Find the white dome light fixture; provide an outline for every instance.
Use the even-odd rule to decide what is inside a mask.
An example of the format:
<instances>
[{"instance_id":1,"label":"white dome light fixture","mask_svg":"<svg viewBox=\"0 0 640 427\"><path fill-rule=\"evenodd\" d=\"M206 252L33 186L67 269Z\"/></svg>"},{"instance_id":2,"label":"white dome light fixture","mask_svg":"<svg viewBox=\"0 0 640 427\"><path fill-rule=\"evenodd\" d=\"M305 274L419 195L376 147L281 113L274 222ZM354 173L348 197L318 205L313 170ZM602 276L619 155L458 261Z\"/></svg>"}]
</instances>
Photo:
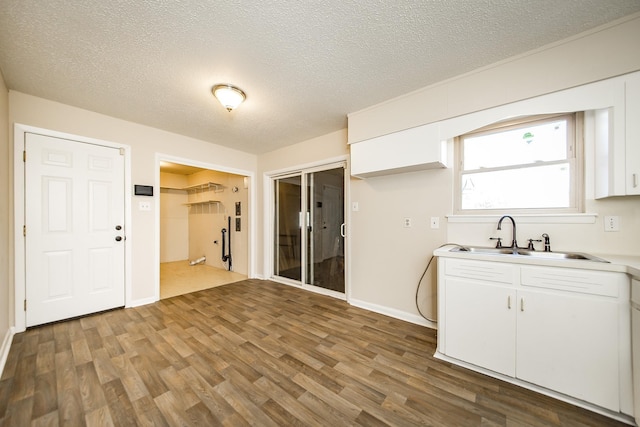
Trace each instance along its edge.
<instances>
[{"instance_id":1,"label":"white dome light fixture","mask_svg":"<svg viewBox=\"0 0 640 427\"><path fill-rule=\"evenodd\" d=\"M234 109L238 107L246 98L246 94L240 89L230 84L218 84L213 86L212 91L213 94L224 107L230 112Z\"/></svg>"}]
</instances>

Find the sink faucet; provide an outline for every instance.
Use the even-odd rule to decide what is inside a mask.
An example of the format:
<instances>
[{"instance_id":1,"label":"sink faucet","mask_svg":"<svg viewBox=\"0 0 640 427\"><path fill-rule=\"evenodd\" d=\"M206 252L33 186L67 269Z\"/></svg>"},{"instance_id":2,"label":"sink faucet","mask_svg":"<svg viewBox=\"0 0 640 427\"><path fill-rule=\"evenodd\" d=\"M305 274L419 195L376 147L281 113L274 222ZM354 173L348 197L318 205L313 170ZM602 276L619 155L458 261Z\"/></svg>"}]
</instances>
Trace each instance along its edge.
<instances>
[{"instance_id":1,"label":"sink faucet","mask_svg":"<svg viewBox=\"0 0 640 427\"><path fill-rule=\"evenodd\" d=\"M546 233L542 234L542 236L544 239L544 251L547 252L551 252L550 239L549 235Z\"/></svg>"},{"instance_id":2,"label":"sink faucet","mask_svg":"<svg viewBox=\"0 0 640 427\"><path fill-rule=\"evenodd\" d=\"M500 218L497 225L497 230L501 230L502 222L505 218L508 218L512 223L512 242L509 248L512 248L517 249L518 247L516 237L516 225L515 221L511 216L505 215Z\"/></svg>"}]
</instances>

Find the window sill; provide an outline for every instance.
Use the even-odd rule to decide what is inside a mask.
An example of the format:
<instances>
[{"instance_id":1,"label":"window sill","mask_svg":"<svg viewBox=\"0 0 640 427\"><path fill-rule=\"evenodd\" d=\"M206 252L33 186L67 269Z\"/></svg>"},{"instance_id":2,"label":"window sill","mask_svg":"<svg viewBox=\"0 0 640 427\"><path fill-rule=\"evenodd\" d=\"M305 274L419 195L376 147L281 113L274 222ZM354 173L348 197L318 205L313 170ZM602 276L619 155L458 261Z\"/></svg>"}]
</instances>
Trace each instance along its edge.
<instances>
[{"instance_id":1,"label":"window sill","mask_svg":"<svg viewBox=\"0 0 640 427\"><path fill-rule=\"evenodd\" d=\"M592 213L580 213L578 214L514 214L510 215L515 219L518 224L595 224L598 214ZM446 215L448 223L495 223L500 219L502 215L492 214L487 215Z\"/></svg>"}]
</instances>

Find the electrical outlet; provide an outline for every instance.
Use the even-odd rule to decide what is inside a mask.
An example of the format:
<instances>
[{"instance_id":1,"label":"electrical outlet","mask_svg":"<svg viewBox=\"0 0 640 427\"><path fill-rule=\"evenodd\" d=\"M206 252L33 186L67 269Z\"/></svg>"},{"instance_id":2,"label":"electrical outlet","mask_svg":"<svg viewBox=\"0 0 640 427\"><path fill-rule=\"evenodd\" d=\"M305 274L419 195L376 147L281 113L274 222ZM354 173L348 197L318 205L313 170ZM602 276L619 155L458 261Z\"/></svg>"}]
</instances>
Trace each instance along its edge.
<instances>
[{"instance_id":1,"label":"electrical outlet","mask_svg":"<svg viewBox=\"0 0 640 427\"><path fill-rule=\"evenodd\" d=\"M430 225L432 229L439 229L439 217L431 217L430 221Z\"/></svg>"},{"instance_id":2,"label":"electrical outlet","mask_svg":"<svg viewBox=\"0 0 640 427\"><path fill-rule=\"evenodd\" d=\"M411 218L407 217L405 217L403 223L405 228L409 228L413 225L412 224Z\"/></svg>"},{"instance_id":3,"label":"electrical outlet","mask_svg":"<svg viewBox=\"0 0 640 427\"><path fill-rule=\"evenodd\" d=\"M615 232L619 231L619 216L605 216L604 219L604 231L609 232Z\"/></svg>"}]
</instances>

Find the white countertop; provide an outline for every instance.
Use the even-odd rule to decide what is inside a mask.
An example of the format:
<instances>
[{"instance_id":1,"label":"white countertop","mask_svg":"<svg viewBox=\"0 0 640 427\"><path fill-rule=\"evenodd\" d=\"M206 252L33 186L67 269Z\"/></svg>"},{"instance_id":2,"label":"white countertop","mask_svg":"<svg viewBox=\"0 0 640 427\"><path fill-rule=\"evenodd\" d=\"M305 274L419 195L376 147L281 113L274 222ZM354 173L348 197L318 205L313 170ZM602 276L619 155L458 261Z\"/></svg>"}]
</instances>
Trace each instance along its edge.
<instances>
[{"instance_id":1,"label":"white countertop","mask_svg":"<svg viewBox=\"0 0 640 427\"><path fill-rule=\"evenodd\" d=\"M640 280L640 256L606 254L588 253L609 262L600 262L585 260L533 258L525 256L502 254L470 253L471 252L450 252L457 245L447 245L434 250L434 255L440 257L445 257L471 259L498 262L506 262L520 264L536 265L583 269L626 273Z\"/></svg>"},{"instance_id":2,"label":"white countertop","mask_svg":"<svg viewBox=\"0 0 640 427\"><path fill-rule=\"evenodd\" d=\"M636 279L640 280L640 256L623 255L603 254L593 254L593 255L606 260L613 264L621 266L626 266L628 274L632 276Z\"/></svg>"}]
</instances>

